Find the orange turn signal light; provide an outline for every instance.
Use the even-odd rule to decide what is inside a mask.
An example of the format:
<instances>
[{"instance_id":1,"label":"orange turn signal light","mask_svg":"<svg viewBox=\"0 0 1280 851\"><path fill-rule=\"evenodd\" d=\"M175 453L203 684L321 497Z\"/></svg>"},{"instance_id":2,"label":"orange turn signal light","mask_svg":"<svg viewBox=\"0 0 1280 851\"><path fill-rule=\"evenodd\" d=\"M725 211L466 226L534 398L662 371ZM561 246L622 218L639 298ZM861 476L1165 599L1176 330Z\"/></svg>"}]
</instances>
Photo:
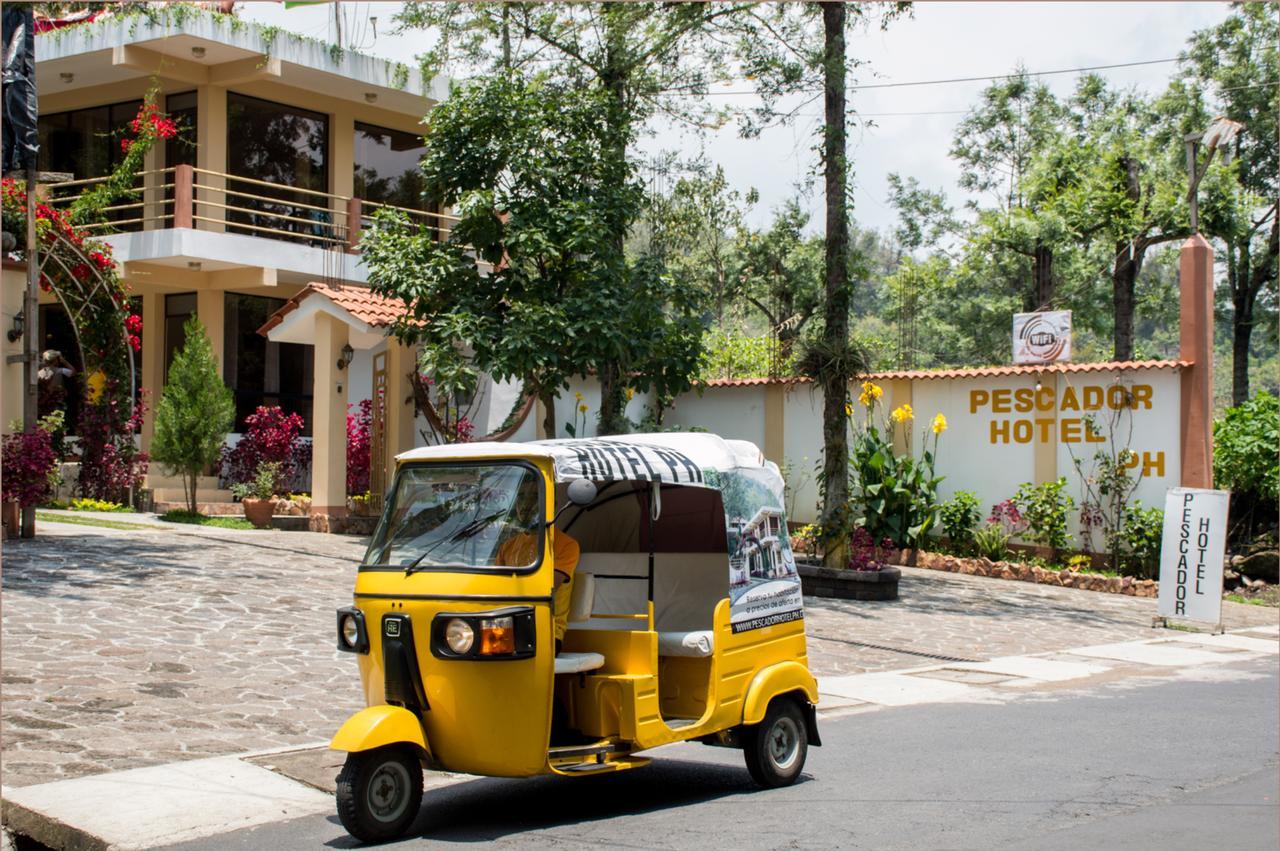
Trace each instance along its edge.
<instances>
[{"instance_id":1,"label":"orange turn signal light","mask_svg":"<svg viewBox=\"0 0 1280 851\"><path fill-rule=\"evenodd\" d=\"M480 619L480 638L479 655L507 655L515 653L515 634L513 617L507 616L503 617Z\"/></svg>"}]
</instances>

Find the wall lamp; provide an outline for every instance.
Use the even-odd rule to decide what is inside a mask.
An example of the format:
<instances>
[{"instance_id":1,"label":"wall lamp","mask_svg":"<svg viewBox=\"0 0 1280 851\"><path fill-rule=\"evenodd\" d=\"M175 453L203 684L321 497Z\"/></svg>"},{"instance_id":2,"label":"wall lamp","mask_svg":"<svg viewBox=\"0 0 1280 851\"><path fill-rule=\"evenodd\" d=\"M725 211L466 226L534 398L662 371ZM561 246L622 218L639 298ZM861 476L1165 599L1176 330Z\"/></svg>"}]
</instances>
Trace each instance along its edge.
<instances>
[{"instance_id":1,"label":"wall lamp","mask_svg":"<svg viewBox=\"0 0 1280 851\"><path fill-rule=\"evenodd\" d=\"M24 312L20 311L13 316L13 328L7 332L7 338L10 343L14 343L23 336L25 328L25 316Z\"/></svg>"},{"instance_id":2,"label":"wall lamp","mask_svg":"<svg viewBox=\"0 0 1280 851\"><path fill-rule=\"evenodd\" d=\"M354 350L350 344L346 344L342 349L336 365L339 370L345 370L353 360L354 354Z\"/></svg>"}]
</instances>

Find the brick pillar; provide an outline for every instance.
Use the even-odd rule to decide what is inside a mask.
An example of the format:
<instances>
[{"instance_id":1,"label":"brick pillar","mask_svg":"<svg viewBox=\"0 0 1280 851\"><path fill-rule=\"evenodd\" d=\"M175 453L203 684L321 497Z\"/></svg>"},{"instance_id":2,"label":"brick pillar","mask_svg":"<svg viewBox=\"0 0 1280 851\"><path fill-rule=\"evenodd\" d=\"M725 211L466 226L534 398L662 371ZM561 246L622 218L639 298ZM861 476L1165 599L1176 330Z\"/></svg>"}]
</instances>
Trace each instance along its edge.
<instances>
[{"instance_id":1,"label":"brick pillar","mask_svg":"<svg viewBox=\"0 0 1280 851\"><path fill-rule=\"evenodd\" d=\"M1180 255L1180 359L1189 364L1181 371L1181 484L1185 487L1212 488L1213 324L1213 250L1203 236L1197 233L1182 245Z\"/></svg>"}]
</instances>

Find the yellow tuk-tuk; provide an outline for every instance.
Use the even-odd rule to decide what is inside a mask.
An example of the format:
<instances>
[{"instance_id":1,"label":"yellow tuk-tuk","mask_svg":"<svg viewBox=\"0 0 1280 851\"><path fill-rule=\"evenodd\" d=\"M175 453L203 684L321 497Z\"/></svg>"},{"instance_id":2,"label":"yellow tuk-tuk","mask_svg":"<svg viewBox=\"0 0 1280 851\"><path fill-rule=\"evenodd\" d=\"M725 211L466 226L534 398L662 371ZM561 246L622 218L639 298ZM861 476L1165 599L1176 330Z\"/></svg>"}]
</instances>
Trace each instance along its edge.
<instances>
[{"instance_id":1,"label":"yellow tuk-tuk","mask_svg":"<svg viewBox=\"0 0 1280 851\"><path fill-rule=\"evenodd\" d=\"M789 785L800 775L809 745L818 745L816 681L808 670L800 584L788 538L780 472L753 444L702 433L662 433L611 438L438 446L403 453L379 524L356 580L354 605L337 611L338 647L357 656L367 707L345 722L330 744L348 755L337 784L337 810L344 827L359 840L379 841L403 835L419 813L423 787L422 767L487 776L591 775L630 769L650 761L636 753L685 739L743 749L750 775L765 788Z\"/></svg>"}]
</instances>

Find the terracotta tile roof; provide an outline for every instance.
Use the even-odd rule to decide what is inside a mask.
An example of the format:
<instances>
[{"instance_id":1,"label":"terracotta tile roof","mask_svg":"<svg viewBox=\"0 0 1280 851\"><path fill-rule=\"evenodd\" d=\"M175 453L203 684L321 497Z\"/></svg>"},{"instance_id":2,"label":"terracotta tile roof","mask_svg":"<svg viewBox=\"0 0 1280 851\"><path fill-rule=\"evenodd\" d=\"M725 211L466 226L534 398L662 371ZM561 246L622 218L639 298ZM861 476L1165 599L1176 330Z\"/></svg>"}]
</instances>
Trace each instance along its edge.
<instances>
[{"instance_id":1,"label":"terracotta tile roof","mask_svg":"<svg viewBox=\"0 0 1280 851\"><path fill-rule=\"evenodd\" d=\"M368 287L352 285L333 286L314 282L309 284L269 317L266 323L257 331L263 336L280 324L287 315L298 307L304 299L312 295L317 295L327 298L357 319L374 328L385 328L407 312L404 303L397 299L392 299L373 293Z\"/></svg>"},{"instance_id":2,"label":"terracotta tile roof","mask_svg":"<svg viewBox=\"0 0 1280 851\"><path fill-rule=\"evenodd\" d=\"M907 370L870 373L865 378L878 381L896 380L922 380L995 377L1024 374L1088 373L1095 372L1129 371L1143 369L1179 369L1189 366L1189 362L1178 360L1146 360L1088 363L1064 363L1044 365L1009 365L985 367L929 370ZM710 379L702 383L705 387L730 387L804 383L812 379L801 377L784 377L776 378L755 377L732 379Z\"/></svg>"}]
</instances>

